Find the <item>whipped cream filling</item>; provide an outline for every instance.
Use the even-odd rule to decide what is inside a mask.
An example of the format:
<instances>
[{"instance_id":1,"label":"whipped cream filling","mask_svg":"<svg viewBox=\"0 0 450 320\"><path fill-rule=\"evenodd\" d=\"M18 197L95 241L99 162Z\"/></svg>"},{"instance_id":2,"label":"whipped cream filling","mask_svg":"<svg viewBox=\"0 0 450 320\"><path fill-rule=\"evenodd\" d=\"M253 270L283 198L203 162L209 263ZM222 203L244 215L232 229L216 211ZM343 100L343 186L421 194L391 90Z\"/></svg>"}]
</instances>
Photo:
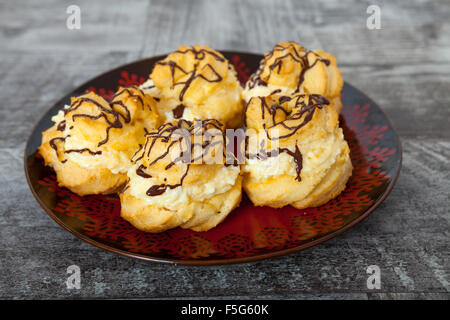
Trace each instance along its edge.
<instances>
[{"instance_id":1,"label":"whipped cream filling","mask_svg":"<svg viewBox=\"0 0 450 320\"><path fill-rule=\"evenodd\" d=\"M266 180L271 177L285 174L291 176L296 177L295 163L293 157L285 153L281 153L274 157L270 157L264 160L256 159L258 158L247 159L246 163L243 167L244 172L250 172L262 180Z\"/></svg>"},{"instance_id":2,"label":"whipped cream filling","mask_svg":"<svg viewBox=\"0 0 450 320\"><path fill-rule=\"evenodd\" d=\"M231 189L235 184L240 172L239 167L222 167L213 178L207 181L201 180L191 184L184 183L183 185L172 189L168 189L160 195L156 196L148 196L146 193L151 186L161 184L161 181L154 177L150 178L144 178L136 174L136 170L139 166L137 163L128 170L128 177L130 178L129 187L129 191L131 195L146 202L149 205L155 205L166 208L170 210L176 210L181 206L186 205L193 201L201 202L211 198L216 195L224 193Z\"/></svg>"},{"instance_id":3,"label":"whipped cream filling","mask_svg":"<svg viewBox=\"0 0 450 320\"><path fill-rule=\"evenodd\" d=\"M268 96L272 94L277 90L276 94L285 95L292 95L295 89L279 86L275 86L269 83L265 86L261 85L257 85L251 89L247 85L243 92L243 96L245 101L248 101L253 97L263 96L262 97Z\"/></svg>"},{"instance_id":4,"label":"whipped cream filling","mask_svg":"<svg viewBox=\"0 0 450 320\"><path fill-rule=\"evenodd\" d=\"M310 175L321 176L338 160L345 143L342 130L343 129L339 128L334 133L327 134L323 139L304 142L298 142L299 148L302 154L302 164L301 177ZM254 158L248 159L243 167L243 171L251 174L253 178L263 181L275 176L286 175L296 178L296 165L292 156L285 153L280 153L279 155L262 160ZM294 151L293 146L289 150Z\"/></svg>"},{"instance_id":5,"label":"whipped cream filling","mask_svg":"<svg viewBox=\"0 0 450 320\"><path fill-rule=\"evenodd\" d=\"M155 86L153 80L149 78L150 79L146 80L143 84L142 83L139 87L144 93L149 95L158 97L159 95L159 91Z\"/></svg>"}]
</instances>

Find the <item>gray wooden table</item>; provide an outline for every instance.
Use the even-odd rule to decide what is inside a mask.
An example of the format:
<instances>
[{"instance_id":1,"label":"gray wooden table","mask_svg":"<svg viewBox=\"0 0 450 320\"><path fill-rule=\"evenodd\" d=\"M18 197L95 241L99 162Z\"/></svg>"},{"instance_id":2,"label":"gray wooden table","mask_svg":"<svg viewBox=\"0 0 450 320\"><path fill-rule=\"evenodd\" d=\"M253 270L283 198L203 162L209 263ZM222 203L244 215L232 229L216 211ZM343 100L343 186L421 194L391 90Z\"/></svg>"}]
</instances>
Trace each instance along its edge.
<instances>
[{"instance_id":1,"label":"gray wooden table","mask_svg":"<svg viewBox=\"0 0 450 320\"><path fill-rule=\"evenodd\" d=\"M12 1L0 0L0 298L176 298L191 297L214 298L348 298L369 299L392 298L434 298L449 299L450 241L449 200L450 178L450 1L444 1L303 1L116 1ZM67 92L92 77L109 69L141 58L174 50L180 44L207 44L216 49L264 52L281 40L295 40L312 49L321 48L337 56L345 80L355 85L379 103L393 121L403 143L403 168L396 186L389 197L368 219L337 238L305 251L274 259L249 264L203 267L188 267L145 263L109 253L83 242L64 230L46 215L33 198L25 181L22 158L25 142L34 124L51 105ZM81 290L66 289L66 268L73 263L81 267ZM71 3L81 7L81 30L70 30L66 28L67 8ZM368 30L366 9L372 3L381 7L381 29ZM367 289L367 266L376 264L381 268L381 290Z\"/></svg>"}]
</instances>

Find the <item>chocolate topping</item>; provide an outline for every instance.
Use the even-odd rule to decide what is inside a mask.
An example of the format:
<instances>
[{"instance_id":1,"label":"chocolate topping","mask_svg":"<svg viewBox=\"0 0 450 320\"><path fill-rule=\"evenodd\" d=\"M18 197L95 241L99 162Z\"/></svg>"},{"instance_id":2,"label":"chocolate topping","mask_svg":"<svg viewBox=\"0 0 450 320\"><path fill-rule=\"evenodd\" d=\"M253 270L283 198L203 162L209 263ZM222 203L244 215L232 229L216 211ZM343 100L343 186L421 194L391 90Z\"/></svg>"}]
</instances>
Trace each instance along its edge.
<instances>
[{"instance_id":1,"label":"chocolate topping","mask_svg":"<svg viewBox=\"0 0 450 320\"><path fill-rule=\"evenodd\" d=\"M65 153L80 153L87 152L91 155L98 155L102 154L102 151L93 151L87 148L82 148L84 149L70 149L65 151Z\"/></svg>"},{"instance_id":2,"label":"chocolate topping","mask_svg":"<svg viewBox=\"0 0 450 320\"><path fill-rule=\"evenodd\" d=\"M132 158L133 163L139 161L145 156L150 157L155 143L159 140L168 145L163 153L152 160L148 165L149 167L156 164L159 161L167 157L172 149L179 144L183 145L184 135L174 135L180 129L187 130L191 137L198 135L208 136L204 134L211 129L217 129L221 131L221 139L218 141L207 140L200 144L193 141L184 150L180 150L179 155L172 161L163 168L168 171L174 165L183 163L186 164L186 168L178 183L172 184L165 183L154 185L147 190L146 194L149 196L157 196L163 194L166 190L175 188L182 186L183 182L189 171L190 165L205 156L213 147L226 141L223 126L219 121L214 119L200 120L193 122L182 119L175 122L163 124L158 130L149 132L144 146L142 145ZM135 173L145 178L152 177L144 171L147 167L140 165ZM196 154L196 148L201 147L201 155ZM229 156L227 153L223 157Z\"/></svg>"},{"instance_id":3,"label":"chocolate topping","mask_svg":"<svg viewBox=\"0 0 450 320\"><path fill-rule=\"evenodd\" d=\"M280 125L291 131L287 134L282 136L276 137L271 137L267 135L270 140L276 140L283 139L289 137L293 135L301 128L307 124L311 121L315 111L317 108L322 109L324 105L328 105L330 104L329 100L325 97L320 95L315 94L307 95L302 94L294 97L295 100L296 98L294 112L285 120L277 124L273 119L274 126ZM286 123L287 120L299 120L305 115L302 121L298 125L291 127L287 126ZM308 97L308 103L305 103L306 97ZM279 98L280 103L280 99L284 97Z\"/></svg>"},{"instance_id":4,"label":"chocolate topping","mask_svg":"<svg viewBox=\"0 0 450 320\"><path fill-rule=\"evenodd\" d=\"M283 60L290 58L302 67L297 84L294 94L300 92L300 88L305 79L305 73L316 65L319 61L323 63L327 66L330 64L330 60L321 58L315 51L306 50L299 52L296 48L294 42L289 42L287 46L279 44L276 45L273 50L266 54L260 64L258 69L250 78L248 82L248 87L251 89L258 85L266 86L271 76L273 71L279 74L282 68ZM294 52L289 52L279 57L275 58L273 63L268 66L269 70L269 74L262 80L261 74L268 61L273 57L275 52L281 52L292 48ZM309 61L309 55L315 55L317 58L311 65Z\"/></svg>"},{"instance_id":5,"label":"chocolate topping","mask_svg":"<svg viewBox=\"0 0 450 320\"><path fill-rule=\"evenodd\" d=\"M155 88L155 85L150 85L145 87L144 87L141 89L148 90Z\"/></svg>"},{"instance_id":6,"label":"chocolate topping","mask_svg":"<svg viewBox=\"0 0 450 320\"><path fill-rule=\"evenodd\" d=\"M58 159L58 155L56 141L65 141L66 138L62 137L54 137L56 138L52 138L49 142L50 145L53 150L54 148L57 157Z\"/></svg>"},{"instance_id":7,"label":"chocolate topping","mask_svg":"<svg viewBox=\"0 0 450 320\"><path fill-rule=\"evenodd\" d=\"M193 69L189 71L185 70L174 61L172 60L158 61L155 65L169 66L171 71L172 81L172 88L178 85L184 85L179 95L179 100L183 102L184 95L189 88L191 84L195 79L200 78L208 82L219 82L223 79L221 75L208 63L202 68L209 68L212 72L215 75L210 79L201 73L202 70L198 70L199 63L195 63ZM180 54L194 53L194 59L200 61L204 59L206 55L210 55L214 57L214 59L220 62L225 62L226 60L222 56L215 52L210 50L204 49L197 50L193 46L183 51L179 50L174 52ZM175 74L176 70L178 70L186 75L190 75L186 81L175 82Z\"/></svg>"},{"instance_id":8,"label":"chocolate topping","mask_svg":"<svg viewBox=\"0 0 450 320\"><path fill-rule=\"evenodd\" d=\"M62 132L63 131L64 131L66 126L66 122L67 121L63 120L59 123L58 122L57 129L57 130Z\"/></svg>"},{"instance_id":9,"label":"chocolate topping","mask_svg":"<svg viewBox=\"0 0 450 320\"><path fill-rule=\"evenodd\" d=\"M64 110L66 115L76 110L81 106L83 102L93 103L99 109L100 113L95 116L87 114L79 113L81 114L75 114L71 117L74 122L76 118L81 117L90 118L88 119L97 120L102 118L107 122L108 126L106 130L106 138L98 143L98 147L106 143L109 139L109 131L113 128L122 128L122 124L119 117L125 117L120 113L116 111L111 106L110 109L106 108L95 100L85 97L79 97L71 104L69 108ZM110 119L111 115L113 118L113 120Z\"/></svg>"},{"instance_id":10,"label":"chocolate topping","mask_svg":"<svg viewBox=\"0 0 450 320\"><path fill-rule=\"evenodd\" d=\"M124 123L130 123L131 119L130 111L126 106L123 99L120 97L125 93L127 93L126 98L134 98L136 102L139 102L144 109L146 105L142 97L144 94L142 90L134 86L129 88L123 88L114 95L111 102L107 107L95 100L87 97L79 97L75 98L69 107L63 110L65 115L73 113L72 120L74 121L78 118L87 118L93 120L103 119L108 125L106 129L106 135L105 139L99 142L97 146L99 147L108 142L110 130L114 128L122 128ZM83 103L92 103L99 111L98 115L94 115L83 113L75 113ZM98 155L102 154L102 151L94 151L87 148L80 149L74 149L66 150L65 153L71 153L75 152L80 153L87 152L91 155ZM50 146L57 152L57 146L55 142L59 140L63 141L67 138L61 137L57 137L50 140ZM66 128L66 121L64 120L57 124L57 130L63 132ZM131 88L138 90L141 95L134 93ZM146 106L151 110L151 105ZM73 129L73 126L70 126L69 130Z\"/></svg>"},{"instance_id":11,"label":"chocolate topping","mask_svg":"<svg viewBox=\"0 0 450 320\"><path fill-rule=\"evenodd\" d=\"M136 174L144 178L150 178L153 177L149 174L147 174L144 170L147 168L143 165L140 165L136 171Z\"/></svg>"},{"instance_id":12,"label":"chocolate topping","mask_svg":"<svg viewBox=\"0 0 450 320\"><path fill-rule=\"evenodd\" d=\"M297 95L292 98L287 96L282 96L278 98L278 104L274 104L270 106L267 103L266 98L262 97L258 97L259 100L260 98L262 119L265 119L266 112L271 115L272 123L271 129L279 125L291 131L283 136L273 137L270 136L264 122L263 127L269 140L280 140L292 136L301 128L311 121L316 108L322 109L324 105L328 105L330 103L328 99L323 96L315 94L309 95L300 94L302 95ZM260 160L265 160L271 157L275 157L284 152L293 157L296 167L296 180L301 182L301 171L303 158L296 141L294 152L286 148L280 148L273 150L266 151L264 147L266 140L263 140L260 145L260 149L254 154L247 153L247 158L250 159L256 158ZM295 106L293 112L290 113L281 105L295 98ZM280 110L288 116L285 120L277 123L275 118L277 110ZM289 120L298 120L300 124L290 127L285 123ZM305 100L309 100L306 104ZM248 144L248 139L245 140Z\"/></svg>"},{"instance_id":13,"label":"chocolate topping","mask_svg":"<svg viewBox=\"0 0 450 320\"><path fill-rule=\"evenodd\" d=\"M184 112L185 106L183 104L179 104L176 108L172 110L174 118L177 119L181 118Z\"/></svg>"},{"instance_id":14,"label":"chocolate topping","mask_svg":"<svg viewBox=\"0 0 450 320\"><path fill-rule=\"evenodd\" d=\"M295 150L294 152L286 148L280 148L266 151L264 147L264 141L262 141L260 145L260 149L254 154L252 154L247 152L246 157L249 159L253 159L255 158L261 160L267 160L268 158L275 157L282 153L285 153L292 157L296 166L296 180L301 182L301 170L303 166L302 162L303 158L301 153L296 143ZM248 140L246 138L246 143Z\"/></svg>"}]
</instances>

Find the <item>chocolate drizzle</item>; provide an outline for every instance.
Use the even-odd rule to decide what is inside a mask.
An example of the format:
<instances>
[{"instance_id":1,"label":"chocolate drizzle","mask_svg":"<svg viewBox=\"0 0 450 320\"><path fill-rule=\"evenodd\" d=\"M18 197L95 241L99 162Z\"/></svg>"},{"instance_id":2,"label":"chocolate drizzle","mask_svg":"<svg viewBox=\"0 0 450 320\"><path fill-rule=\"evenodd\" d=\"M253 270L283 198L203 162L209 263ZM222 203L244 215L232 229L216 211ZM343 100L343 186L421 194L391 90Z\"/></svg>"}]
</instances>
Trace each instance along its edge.
<instances>
[{"instance_id":1,"label":"chocolate drizzle","mask_svg":"<svg viewBox=\"0 0 450 320\"><path fill-rule=\"evenodd\" d=\"M283 61L284 60L289 58L301 66L301 70L294 93L299 93L302 85L304 82L306 72L314 67L319 61L328 66L331 62L327 59L321 58L320 55L312 51L304 49L299 52L295 46L299 46L294 42L288 42L286 47L280 44L275 45L272 51L266 54L261 62L257 71L249 78L248 85L249 89L253 89L257 85L267 86L273 71L274 71L278 74L281 72ZM270 59L274 57L275 52L282 52L285 51L288 53L275 58L273 62L268 67L268 75L263 79L261 76ZM309 58L310 55L314 55L317 59L310 65ZM289 52L291 48L293 52Z\"/></svg>"},{"instance_id":2,"label":"chocolate drizzle","mask_svg":"<svg viewBox=\"0 0 450 320\"><path fill-rule=\"evenodd\" d=\"M115 94L112 98L111 106L115 103L121 102L120 103L129 117L130 113L128 109L124 106L122 101L115 101L116 98L121 96L125 91L128 95L128 97L134 98L138 100L143 108L146 106L142 97L146 95L145 94L140 88L136 86L133 86L128 88L124 88ZM138 91L139 91L140 95L132 93L130 89L131 88L132 88ZM148 107L150 111L152 110L150 105L148 105ZM125 122L129 122L131 120L129 120Z\"/></svg>"},{"instance_id":3,"label":"chocolate drizzle","mask_svg":"<svg viewBox=\"0 0 450 320\"><path fill-rule=\"evenodd\" d=\"M324 105L328 105L330 104L329 100L325 97L320 95L314 94L308 95L302 94L294 96L295 102L294 112L293 112L283 121L276 124L273 115L273 127L280 126L284 128L289 130L290 132L285 135L280 136L276 137L270 137L267 132L267 137L271 140L277 140L287 138L293 135L300 129L311 121L315 111L317 108L322 109ZM291 126L287 125L287 121L293 121L301 121L298 125ZM280 100L283 99L286 103L288 96L284 96L279 99L279 103L281 104ZM305 100L309 101L306 104ZM302 121L300 120L304 117ZM263 118L264 120L264 113Z\"/></svg>"},{"instance_id":4,"label":"chocolate drizzle","mask_svg":"<svg viewBox=\"0 0 450 320\"><path fill-rule=\"evenodd\" d=\"M57 128L57 130L63 132L65 130L66 126L66 122L67 121L63 120L62 121L58 123Z\"/></svg>"},{"instance_id":5,"label":"chocolate drizzle","mask_svg":"<svg viewBox=\"0 0 450 320\"><path fill-rule=\"evenodd\" d=\"M184 180L187 175L189 170L190 164L188 164L185 172L181 178L179 183L175 184L164 184L154 185L147 190L146 193L149 196L157 196L162 194L168 189L173 189L182 186Z\"/></svg>"},{"instance_id":6,"label":"chocolate drizzle","mask_svg":"<svg viewBox=\"0 0 450 320\"><path fill-rule=\"evenodd\" d=\"M282 104L291 100L291 97L287 96L281 96L279 99L279 104Z\"/></svg>"},{"instance_id":7,"label":"chocolate drizzle","mask_svg":"<svg viewBox=\"0 0 450 320\"><path fill-rule=\"evenodd\" d=\"M104 100L103 99L99 101L93 99L85 96L74 98L72 102L68 108L63 109L65 116L72 114L72 121L76 121L77 118L87 118L93 120L103 119L107 124L106 133L106 137L97 144L97 148L109 142L110 130L114 128L122 128L124 123L131 123L131 115L130 111L125 104L127 98L134 98L136 102L140 103L143 109L146 107L146 104L143 99L144 95L143 91L137 87L133 86L128 88L122 88L112 97L112 101L109 103ZM88 103L94 106L98 109L99 113L94 115L85 113L77 113L77 111L84 103ZM93 156L102 154L102 151L95 151L88 148L84 148L80 149L70 149L65 151L66 154L71 153L82 153L86 152ZM65 141L66 138L62 137L57 137L50 140L50 146L57 152L56 140ZM57 130L63 132L66 128L66 119L57 124ZM135 89L138 93L133 92L131 89ZM147 107L151 110L151 106L147 104ZM69 130L73 129L73 126L70 126Z\"/></svg>"},{"instance_id":8,"label":"chocolate drizzle","mask_svg":"<svg viewBox=\"0 0 450 320\"><path fill-rule=\"evenodd\" d=\"M136 174L144 178L150 178L153 177L149 174L147 174L144 170L147 168L144 165L140 165L136 170Z\"/></svg>"},{"instance_id":9,"label":"chocolate drizzle","mask_svg":"<svg viewBox=\"0 0 450 320\"><path fill-rule=\"evenodd\" d=\"M275 118L278 110L280 110L286 114L284 115L289 115L289 111L285 110L281 105L283 103L279 102L279 104L274 104L269 107L267 104L266 99L263 97L257 97L260 99L262 120L263 119L265 119L265 112L267 111L272 117L272 123L275 124ZM266 124L264 122L263 125L264 129L266 128Z\"/></svg>"},{"instance_id":10,"label":"chocolate drizzle","mask_svg":"<svg viewBox=\"0 0 450 320\"><path fill-rule=\"evenodd\" d=\"M185 163L186 167L179 181L173 184L163 183L151 186L146 193L149 196L157 196L163 194L166 190L176 188L183 185L184 180L188 174L191 164L205 157L211 149L219 144L224 143L225 135L223 131L223 125L216 119L200 120L193 122L182 119L171 123L162 124L156 131L152 131L147 134L144 146L141 146L132 158L133 163L139 162L143 157L150 158L154 147L158 140L166 145L166 149L159 155L152 159L147 166L150 167L154 165L159 161L165 159L176 146L182 146L186 136L182 134L175 134L179 129L186 130L185 132L189 133L190 137L197 136L207 136L207 130L214 129L220 130L221 134L220 139L216 141L207 140L200 143L194 141L190 141L190 145L186 145L186 149L180 148L179 155L165 166L163 170L168 170L175 165ZM140 176L146 178L153 177L144 171L148 168L141 164L135 172ZM196 152L196 148L201 147L201 152L200 156ZM168 180L164 179L165 183Z\"/></svg>"},{"instance_id":11,"label":"chocolate drizzle","mask_svg":"<svg viewBox=\"0 0 450 320\"><path fill-rule=\"evenodd\" d=\"M62 137L54 137L56 138L52 138L49 142L50 147L55 150L55 152L58 159L58 155L56 141L65 141L66 138Z\"/></svg>"},{"instance_id":12,"label":"chocolate drizzle","mask_svg":"<svg viewBox=\"0 0 450 320\"><path fill-rule=\"evenodd\" d=\"M226 58L224 58L216 52L203 48L199 50L198 50L194 48L196 47L192 46L183 51L181 49L174 52L177 53L185 54L189 52L193 53L196 60L202 60L205 58L206 54L212 55L217 61L224 62Z\"/></svg>"},{"instance_id":13,"label":"chocolate drizzle","mask_svg":"<svg viewBox=\"0 0 450 320\"><path fill-rule=\"evenodd\" d=\"M222 76L209 63L203 66L201 70L198 69L200 65L200 62L195 62L192 70L188 71L185 70L173 60L166 60L170 58L170 54L169 57L162 61L157 62L156 65L169 66L171 72L172 80L172 89L176 86L181 85L183 86L180 92L179 96L179 100L183 101L184 96L191 84L195 79L200 78L208 82L219 82L223 80ZM185 50L178 50L171 54L184 54L191 53L194 55L194 59L198 61L205 59L206 55L210 55L217 61L222 62L226 62L225 58L224 58L219 54L211 50L208 50L204 48L200 49L196 49L193 45ZM189 77L184 81L175 82L175 74L177 70L181 72L185 75L189 75ZM207 67L213 73L213 77L209 78L202 73Z\"/></svg>"},{"instance_id":14,"label":"chocolate drizzle","mask_svg":"<svg viewBox=\"0 0 450 320\"><path fill-rule=\"evenodd\" d=\"M302 160L303 162L303 158L301 153L299 149L297 143L295 146L295 151L293 152L290 150L286 148L282 148L281 147L280 152L285 152L292 157L293 157L295 165L296 165L296 179L297 181L301 181L301 172L303 165Z\"/></svg>"},{"instance_id":15,"label":"chocolate drizzle","mask_svg":"<svg viewBox=\"0 0 450 320\"><path fill-rule=\"evenodd\" d=\"M176 108L172 110L174 118L176 119L180 119L182 116L184 112L185 106L183 104L179 104Z\"/></svg>"},{"instance_id":16,"label":"chocolate drizzle","mask_svg":"<svg viewBox=\"0 0 450 320\"><path fill-rule=\"evenodd\" d=\"M88 118L92 120L97 120L101 118L105 120L108 125L106 131L106 135L105 139L99 142L97 146L99 147L104 144L109 140L109 133L112 128L121 128L123 127L120 117L126 118L125 116L119 112L115 111L113 107L107 108L98 102L92 99L85 97L78 97L70 106L69 108L64 110L66 115L76 110L81 106L83 102L91 103L99 109L100 113L94 116L89 114L79 113L72 115L72 119L74 122L76 118ZM110 119L112 115L113 119Z\"/></svg>"},{"instance_id":17,"label":"chocolate drizzle","mask_svg":"<svg viewBox=\"0 0 450 320\"><path fill-rule=\"evenodd\" d=\"M291 151L290 149L286 148L280 148L268 151L265 150L264 146L264 142L263 140L257 153L253 154L247 153L247 159L253 159L255 158L261 160L267 160L268 158L275 157L282 153L286 153L293 158L296 168L296 176L295 180L301 182L301 172L303 165L303 158L299 148L297 144L295 146L295 151Z\"/></svg>"},{"instance_id":18,"label":"chocolate drizzle","mask_svg":"<svg viewBox=\"0 0 450 320\"><path fill-rule=\"evenodd\" d=\"M155 88L155 85L150 85L145 87L144 87L141 89L148 90Z\"/></svg>"},{"instance_id":19,"label":"chocolate drizzle","mask_svg":"<svg viewBox=\"0 0 450 320\"><path fill-rule=\"evenodd\" d=\"M264 59L262 60L261 60L260 64L256 72L251 75L247 83L247 87L248 85L249 89L252 89L257 86L267 86L267 82L263 81L260 76L261 74L264 69L265 61L265 59Z\"/></svg>"},{"instance_id":20,"label":"chocolate drizzle","mask_svg":"<svg viewBox=\"0 0 450 320\"><path fill-rule=\"evenodd\" d=\"M91 151L91 150L87 148L82 148L84 149L70 149L65 151L65 153L80 153L87 152L91 155L98 155L102 154L102 151Z\"/></svg>"},{"instance_id":21,"label":"chocolate drizzle","mask_svg":"<svg viewBox=\"0 0 450 320\"><path fill-rule=\"evenodd\" d=\"M263 127L268 140L281 140L292 136L312 120L314 113L317 108L322 109L324 105L329 105L329 100L323 96L315 94L309 95L300 94L293 97L283 96L278 97L278 102L269 106L265 97L259 97L256 99L260 99L261 111L261 116L264 121L267 112L267 114L271 115L271 120L270 129L280 126L290 131L287 134L275 137L269 135L269 132L266 128L266 124L263 120ZM303 158L296 140L295 145L295 150L293 151L287 148L280 148L267 151L264 147L266 140L263 140L257 153L253 154L247 153L246 155L248 159L252 159L256 158L260 160L265 160L271 157L275 157L282 153L285 153L292 157L296 166L296 180L301 182L301 172L303 165ZM292 112L289 112L281 106L295 98L295 105ZM281 110L287 117L282 121L276 123L276 115L278 110ZM286 124L292 120L299 123L293 126ZM248 143L248 139L246 139L246 143Z\"/></svg>"}]
</instances>

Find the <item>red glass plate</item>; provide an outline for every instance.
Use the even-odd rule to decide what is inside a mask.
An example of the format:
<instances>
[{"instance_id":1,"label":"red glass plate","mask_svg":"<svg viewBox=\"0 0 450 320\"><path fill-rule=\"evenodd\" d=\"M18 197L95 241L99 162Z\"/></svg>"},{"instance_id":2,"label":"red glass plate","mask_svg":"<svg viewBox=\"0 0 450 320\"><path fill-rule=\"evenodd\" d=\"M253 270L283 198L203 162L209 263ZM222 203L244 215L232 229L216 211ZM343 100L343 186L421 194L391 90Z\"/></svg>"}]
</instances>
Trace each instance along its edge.
<instances>
[{"instance_id":1,"label":"red glass plate","mask_svg":"<svg viewBox=\"0 0 450 320\"><path fill-rule=\"evenodd\" d=\"M233 263L253 261L286 254L313 246L332 238L364 219L385 199L393 187L400 171L402 154L399 139L390 122L381 109L365 95L346 82L343 89L343 107L341 117L341 125L350 147L354 170L345 191L336 198L319 207L299 210L288 206L280 209L253 206L245 196L239 208L230 214L223 223L207 232L196 232L179 228L156 234L146 233L138 230L120 217L120 203L117 196L94 195L81 197L57 185L54 171L43 165L42 159L36 151L41 142L41 132L52 125L51 118L73 96L92 90L107 98L111 96L118 86L138 85L145 81L155 62L164 57L160 56L146 59L122 66L92 79L66 95L51 108L36 125L32 132L25 149L25 172L31 191L46 213L67 230L83 240L104 249L127 256L150 261L196 265ZM233 52L223 52L236 68L241 82L245 82L257 68L262 55Z\"/></svg>"}]
</instances>

